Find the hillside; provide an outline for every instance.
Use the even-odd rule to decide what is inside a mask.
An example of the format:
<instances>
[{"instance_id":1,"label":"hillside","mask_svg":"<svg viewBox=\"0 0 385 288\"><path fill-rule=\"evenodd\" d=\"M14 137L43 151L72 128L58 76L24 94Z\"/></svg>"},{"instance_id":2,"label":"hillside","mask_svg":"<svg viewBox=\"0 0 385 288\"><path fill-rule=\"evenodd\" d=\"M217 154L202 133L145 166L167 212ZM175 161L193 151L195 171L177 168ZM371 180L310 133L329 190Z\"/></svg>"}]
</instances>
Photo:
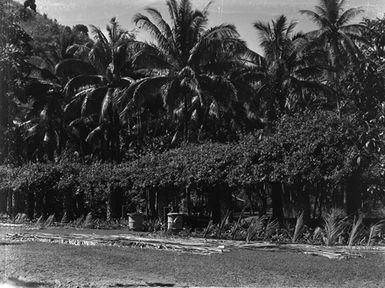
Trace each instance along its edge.
<instances>
[{"instance_id":1,"label":"hillside","mask_svg":"<svg viewBox=\"0 0 385 288\"><path fill-rule=\"evenodd\" d=\"M32 38L35 42L39 42L41 44L50 42L58 37L60 31L64 29L64 26L60 25L56 20L49 19L47 15L42 15L33 11L28 8L25 10L23 9L23 5L13 0L11 0L7 3L9 3L11 11L20 17L20 25Z\"/></svg>"}]
</instances>

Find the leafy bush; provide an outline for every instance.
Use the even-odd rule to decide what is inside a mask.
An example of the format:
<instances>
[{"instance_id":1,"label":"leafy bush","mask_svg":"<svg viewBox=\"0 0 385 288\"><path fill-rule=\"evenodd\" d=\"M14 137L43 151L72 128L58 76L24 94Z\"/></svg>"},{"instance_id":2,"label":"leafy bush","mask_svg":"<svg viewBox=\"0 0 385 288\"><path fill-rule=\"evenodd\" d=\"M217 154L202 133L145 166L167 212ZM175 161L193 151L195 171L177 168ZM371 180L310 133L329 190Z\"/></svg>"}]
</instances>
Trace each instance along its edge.
<instances>
[{"instance_id":1,"label":"leafy bush","mask_svg":"<svg viewBox=\"0 0 385 288\"><path fill-rule=\"evenodd\" d=\"M323 111L286 116L277 125L275 133L271 135L256 134L247 136L237 143L215 143L191 144L157 154L148 154L133 161L117 165L103 163L83 164L69 162L29 164L21 167L0 166L0 195L8 195L10 190L19 194L20 201L25 204L15 208L15 213L27 213L30 218L55 214L56 219L60 221L65 213L68 221L91 213L94 219L111 219L124 217L122 206L129 210L146 211L155 217L159 216L161 211L154 212L150 202L159 194L167 195L167 201L178 202L184 197L187 189L191 190L193 204L200 205L198 199L202 196L214 199L226 199L226 195L258 198L268 203L272 190L268 187L272 183L283 183L287 189L281 193L286 206L292 205L296 211L304 211L303 224L309 219L310 204L316 206L317 200L325 205L324 210L332 206L343 208L343 192L348 195L347 200L353 198L353 192L343 187L356 188L349 182L356 179L363 183L359 201L369 201L375 194L378 203L383 197L382 192L384 173L382 175L384 158L376 157L364 149L360 123L357 119L339 117L336 113ZM222 217L230 207L223 206ZM362 193L366 187L372 187L367 193ZM323 211L319 208L319 216ZM294 238L298 237L298 230Z\"/></svg>"}]
</instances>

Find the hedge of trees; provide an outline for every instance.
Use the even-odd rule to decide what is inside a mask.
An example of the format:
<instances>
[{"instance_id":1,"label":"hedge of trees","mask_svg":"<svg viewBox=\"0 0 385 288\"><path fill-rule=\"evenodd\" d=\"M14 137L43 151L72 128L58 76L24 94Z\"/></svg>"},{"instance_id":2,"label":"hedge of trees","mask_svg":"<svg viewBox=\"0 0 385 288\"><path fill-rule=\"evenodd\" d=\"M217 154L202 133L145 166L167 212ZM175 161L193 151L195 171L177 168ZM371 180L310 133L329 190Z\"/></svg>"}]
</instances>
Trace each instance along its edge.
<instances>
[{"instance_id":1,"label":"hedge of trees","mask_svg":"<svg viewBox=\"0 0 385 288\"><path fill-rule=\"evenodd\" d=\"M279 219L295 216L303 210L307 219L319 217L331 207L344 208L349 215L360 212L369 217L383 217L382 212L384 162L378 153L368 151L365 144L360 145L357 122L349 118L341 119L336 112L308 113L283 118L272 136L250 135L235 143L220 143L190 144L164 152L144 156L135 161L117 165L106 163L83 164L64 161L57 163L36 163L13 168L2 166L1 177L2 212L17 213L26 213L32 218L54 214L59 219L66 213L68 219L77 218L90 212L97 218L109 219L125 217L122 213L142 211L155 218L162 215L161 207L170 204L178 206L184 198L190 200L187 213L212 215L217 222L229 210L233 211L236 206L236 197L246 200L245 206L248 210L266 213L271 202L273 209L273 216Z\"/></svg>"},{"instance_id":2,"label":"hedge of trees","mask_svg":"<svg viewBox=\"0 0 385 288\"><path fill-rule=\"evenodd\" d=\"M12 4L0 2L0 120L1 204L1 211L10 213L25 212L31 217L52 214L72 218L90 212L101 218L119 218L129 210L145 210L150 216L157 217L167 205L178 207L185 198L187 213L210 213L216 222L242 199L250 210L266 213L271 206L273 218L291 217L304 210L305 219L316 218L333 206L344 208L349 215L361 212L369 216L382 216L374 211L384 208L383 173L385 108L385 63L384 18L357 20L362 11L358 8L347 8L342 0L322 0L313 10L299 11L311 18L319 28L308 33L295 33L296 23L282 15L266 23L257 20L253 25L263 50L263 56L249 49L234 25L226 24L208 28L209 6L196 10L189 0L167 0L170 22L156 9L146 7L145 14L136 14L133 20L140 33L149 33L153 41L145 43L137 40L137 35L123 28L115 17L107 24L106 33L94 26L63 27L55 23L45 36L25 32L21 25L26 19L39 18L34 1L29 1L20 11Z\"/></svg>"}]
</instances>

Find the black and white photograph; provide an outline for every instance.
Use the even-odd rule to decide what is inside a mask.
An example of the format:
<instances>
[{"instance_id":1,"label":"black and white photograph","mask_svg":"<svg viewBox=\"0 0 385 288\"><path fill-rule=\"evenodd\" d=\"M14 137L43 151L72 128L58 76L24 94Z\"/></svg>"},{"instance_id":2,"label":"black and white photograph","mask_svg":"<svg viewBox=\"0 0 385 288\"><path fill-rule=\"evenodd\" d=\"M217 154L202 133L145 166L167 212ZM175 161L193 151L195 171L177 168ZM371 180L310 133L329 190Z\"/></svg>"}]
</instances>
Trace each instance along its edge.
<instances>
[{"instance_id":1,"label":"black and white photograph","mask_svg":"<svg viewBox=\"0 0 385 288\"><path fill-rule=\"evenodd\" d=\"M385 0L0 0L0 288L97 288L144 287L377 288L385 287Z\"/></svg>"}]
</instances>

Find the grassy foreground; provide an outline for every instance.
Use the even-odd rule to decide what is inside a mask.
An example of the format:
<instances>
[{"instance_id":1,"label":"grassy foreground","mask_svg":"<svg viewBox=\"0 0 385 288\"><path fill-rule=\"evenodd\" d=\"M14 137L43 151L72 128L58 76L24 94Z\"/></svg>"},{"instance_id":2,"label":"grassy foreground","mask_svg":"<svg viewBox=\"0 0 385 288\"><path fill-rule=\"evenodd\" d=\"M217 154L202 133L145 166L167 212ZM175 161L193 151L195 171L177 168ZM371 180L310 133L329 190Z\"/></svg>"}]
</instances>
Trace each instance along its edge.
<instances>
[{"instance_id":1,"label":"grassy foreground","mask_svg":"<svg viewBox=\"0 0 385 288\"><path fill-rule=\"evenodd\" d=\"M366 254L364 258L359 258L344 260L331 260L324 258L289 252L279 252L257 251L241 249L226 253L207 256L184 254L180 254L170 251L134 248L78 246L31 242L20 244L6 244L0 245L0 283L11 277L33 282L30 287L99 287L176 286L238 286L261 287L385 287L385 254Z\"/></svg>"}]
</instances>

